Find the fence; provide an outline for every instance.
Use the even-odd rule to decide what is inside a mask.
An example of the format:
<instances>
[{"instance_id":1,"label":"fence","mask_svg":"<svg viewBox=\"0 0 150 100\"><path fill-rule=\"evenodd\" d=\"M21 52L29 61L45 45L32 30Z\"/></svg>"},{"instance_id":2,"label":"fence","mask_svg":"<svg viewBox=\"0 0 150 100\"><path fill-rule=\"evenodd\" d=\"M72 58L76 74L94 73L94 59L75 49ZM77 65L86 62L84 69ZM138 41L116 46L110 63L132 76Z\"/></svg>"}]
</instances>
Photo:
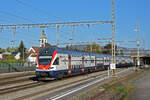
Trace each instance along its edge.
<instances>
[{"instance_id":1,"label":"fence","mask_svg":"<svg viewBox=\"0 0 150 100\"><path fill-rule=\"evenodd\" d=\"M25 63L21 62L22 63L0 63L0 73L5 73L12 72L16 72L29 71L34 71L35 69L35 64L34 63L26 62Z\"/></svg>"}]
</instances>

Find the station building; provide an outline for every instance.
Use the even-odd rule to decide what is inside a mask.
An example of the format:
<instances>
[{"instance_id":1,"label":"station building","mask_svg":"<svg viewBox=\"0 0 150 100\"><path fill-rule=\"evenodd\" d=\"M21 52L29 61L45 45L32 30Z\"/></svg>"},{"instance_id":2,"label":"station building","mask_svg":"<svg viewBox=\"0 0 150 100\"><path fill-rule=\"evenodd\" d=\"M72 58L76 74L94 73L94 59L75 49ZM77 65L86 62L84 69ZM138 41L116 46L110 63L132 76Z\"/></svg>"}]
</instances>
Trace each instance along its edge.
<instances>
[{"instance_id":1,"label":"station building","mask_svg":"<svg viewBox=\"0 0 150 100\"><path fill-rule=\"evenodd\" d=\"M140 64L145 65L150 65L150 54L141 54L143 55L139 55L140 60ZM131 57L133 58L136 63L137 61L137 59L138 55L132 55Z\"/></svg>"}]
</instances>

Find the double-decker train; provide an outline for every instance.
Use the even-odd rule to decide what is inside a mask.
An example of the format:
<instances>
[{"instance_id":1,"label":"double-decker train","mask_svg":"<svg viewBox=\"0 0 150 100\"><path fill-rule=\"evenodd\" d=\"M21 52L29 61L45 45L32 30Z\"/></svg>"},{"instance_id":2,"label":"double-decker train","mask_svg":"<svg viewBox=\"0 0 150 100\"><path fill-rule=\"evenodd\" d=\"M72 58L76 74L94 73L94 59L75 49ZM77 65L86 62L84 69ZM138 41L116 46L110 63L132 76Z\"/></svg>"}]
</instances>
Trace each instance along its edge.
<instances>
[{"instance_id":1,"label":"double-decker train","mask_svg":"<svg viewBox=\"0 0 150 100\"><path fill-rule=\"evenodd\" d=\"M52 78L56 78L60 79L67 76L74 75L78 74L91 72L96 71L107 69L110 65L112 57L111 55L101 54L92 53L86 52L72 51L66 50L59 48L45 48L41 49L37 56L36 76L37 78L46 77ZM128 66L129 67L133 65L133 61L131 57L116 56L116 67L124 67Z\"/></svg>"}]
</instances>

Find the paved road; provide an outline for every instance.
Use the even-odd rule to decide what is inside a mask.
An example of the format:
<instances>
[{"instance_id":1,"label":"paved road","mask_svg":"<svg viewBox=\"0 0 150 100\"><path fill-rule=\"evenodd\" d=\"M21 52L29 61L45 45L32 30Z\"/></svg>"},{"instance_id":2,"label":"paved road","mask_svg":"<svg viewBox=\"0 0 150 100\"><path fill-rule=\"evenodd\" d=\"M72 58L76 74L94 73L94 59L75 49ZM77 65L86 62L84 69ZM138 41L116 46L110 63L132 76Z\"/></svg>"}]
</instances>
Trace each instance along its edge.
<instances>
[{"instance_id":1,"label":"paved road","mask_svg":"<svg viewBox=\"0 0 150 100\"><path fill-rule=\"evenodd\" d=\"M150 100L150 71L148 72L146 72L146 73L143 77L136 81L134 85L136 86L134 87L136 87L131 95L130 99L128 100Z\"/></svg>"}]
</instances>

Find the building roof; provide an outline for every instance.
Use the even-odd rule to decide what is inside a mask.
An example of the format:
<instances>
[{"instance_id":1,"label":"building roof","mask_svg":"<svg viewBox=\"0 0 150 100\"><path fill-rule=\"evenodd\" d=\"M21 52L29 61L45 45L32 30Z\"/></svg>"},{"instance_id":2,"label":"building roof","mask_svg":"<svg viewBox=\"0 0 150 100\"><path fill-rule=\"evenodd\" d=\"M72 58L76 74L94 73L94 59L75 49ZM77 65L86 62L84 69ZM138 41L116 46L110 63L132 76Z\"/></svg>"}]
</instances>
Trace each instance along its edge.
<instances>
[{"instance_id":1,"label":"building roof","mask_svg":"<svg viewBox=\"0 0 150 100\"><path fill-rule=\"evenodd\" d=\"M11 55L11 53L9 52L4 52L1 54L6 55Z\"/></svg>"},{"instance_id":2,"label":"building roof","mask_svg":"<svg viewBox=\"0 0 150 100\"><path fill-rule=\"evenodd\" d=\"M31 47L29 50L30 53L38 53L40 51L41 47Z\"/></svg>"},{"instance_id":3,"label":"building roof","mask_svg":"<svg viewBox=\"0 0 150 100\"><path fill-rule=\"evenodd\" d=\"M21 52L12 52L12 55L15 56L19 53Z\"/></svg>"},{"instance_id":4,"label":"building roof","mask_svg":"<svg viewBox=\"0 0 150 100\"><path fill-rule=\"evenodd\" d=\"M46 48L51 47L51 44L47 43L45 43L45 46Z\"/></svg>"}]
</instances>

